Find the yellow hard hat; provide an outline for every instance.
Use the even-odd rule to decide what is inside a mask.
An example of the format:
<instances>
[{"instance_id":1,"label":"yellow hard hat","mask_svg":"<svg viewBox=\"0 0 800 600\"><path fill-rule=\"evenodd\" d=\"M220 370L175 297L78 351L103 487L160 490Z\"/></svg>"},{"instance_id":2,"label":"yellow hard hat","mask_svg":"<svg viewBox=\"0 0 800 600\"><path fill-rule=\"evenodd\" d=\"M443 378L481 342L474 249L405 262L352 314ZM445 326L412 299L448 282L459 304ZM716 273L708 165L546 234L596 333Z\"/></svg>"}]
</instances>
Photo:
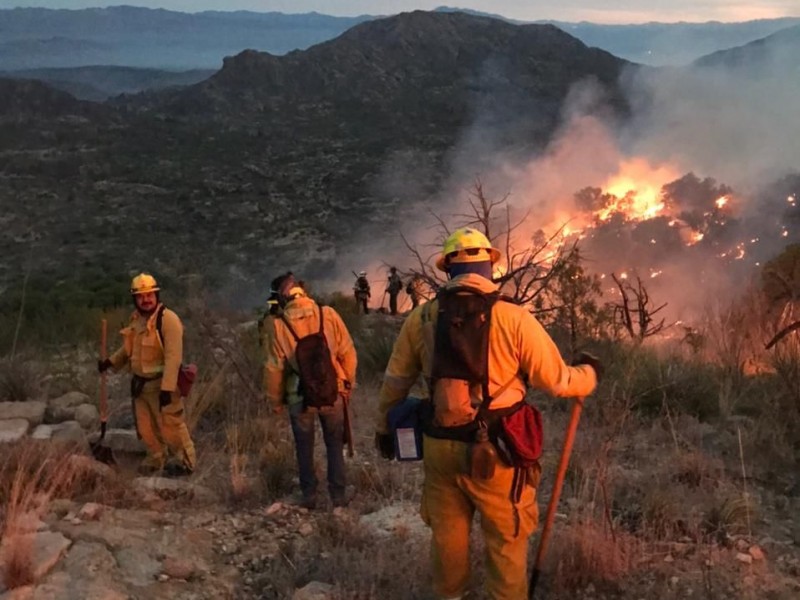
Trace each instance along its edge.
<instances>
[{"instance_id":1,"label":"yellow hard hat","mask_svg":"<svg viewBox=\"0 0 800 600\"><path fill-rule=\"evenodd\" d=\"M141 273L132 279L130 293L134 295L138 294L142 294L159 291L160 289L156 280L152 275L145 273Z\"/></svg>"},{"instance_id":2,"label":"yellow hard hat","mask_svg":"<svg viewBox=\"0 0 800 600\"><path fill-rule=\"evenodd\" d=\"M490 261L494 263L500 259L500 252L492 246L486 235L476 229L469 227L464 227L454 231L444 242L442 253L436 262L436 267L443 271L447 271L447 266L452 263L464 263Z\"/></svg>"}]
</instances>

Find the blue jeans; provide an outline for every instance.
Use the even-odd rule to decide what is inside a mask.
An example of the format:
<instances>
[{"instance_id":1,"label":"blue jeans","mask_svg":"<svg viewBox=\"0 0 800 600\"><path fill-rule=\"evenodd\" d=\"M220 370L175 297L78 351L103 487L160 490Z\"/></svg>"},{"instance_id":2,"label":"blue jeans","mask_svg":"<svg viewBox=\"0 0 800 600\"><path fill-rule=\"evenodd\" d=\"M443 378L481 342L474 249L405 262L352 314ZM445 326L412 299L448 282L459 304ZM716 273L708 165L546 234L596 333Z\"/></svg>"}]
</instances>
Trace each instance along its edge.
<instances>
[{"instance_id":1,"label":"blue jeans","mask_svg":"<svg viewBox=\"0 0 800 600\"><path fill-rule=\"evenodd\" d=\"M345 464L343 453L344 445L344 416L343 403L340 398L333 406L320 409L303 410L302 402L290 405L289 410L291 425L295 441L301 491L304 498L315 498L318 484L314 464L315 420L319 417L327 453L327 474L329 493L333 501L344 500L346 487Z\"/></svg>"}]
</instances>

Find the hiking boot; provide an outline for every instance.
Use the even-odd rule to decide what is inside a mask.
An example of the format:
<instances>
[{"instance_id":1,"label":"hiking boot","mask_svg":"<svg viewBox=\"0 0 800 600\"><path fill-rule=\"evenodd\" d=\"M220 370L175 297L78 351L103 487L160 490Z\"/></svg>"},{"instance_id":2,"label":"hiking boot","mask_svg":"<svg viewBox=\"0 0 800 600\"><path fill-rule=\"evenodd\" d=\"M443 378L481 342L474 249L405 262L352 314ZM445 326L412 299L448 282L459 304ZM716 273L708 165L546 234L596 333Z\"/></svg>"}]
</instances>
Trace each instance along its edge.
<instances>
[{"instance_id":1,"label":"hiking boot","mask_svg":"<svg viewBox=\"0 0 800 600\"><path fill-rule=\"evenodd\" d=\"M165 466L164 470L164 474L168 477L182 477L191 475L193 472L193 470L182 464L176 463L170 463Z\"/></svg>"},{"instance_id":2,"label":"hiking boot","mask_svg":"<svg viewBox=\"0 0 800 600\"><path fill-rule=\"evenodd\" d=\"M337 496L337 497L333 497L331 498L332 504L334 508L345 507L349 504L345 496Z\"/></svg>"}]
</instances>

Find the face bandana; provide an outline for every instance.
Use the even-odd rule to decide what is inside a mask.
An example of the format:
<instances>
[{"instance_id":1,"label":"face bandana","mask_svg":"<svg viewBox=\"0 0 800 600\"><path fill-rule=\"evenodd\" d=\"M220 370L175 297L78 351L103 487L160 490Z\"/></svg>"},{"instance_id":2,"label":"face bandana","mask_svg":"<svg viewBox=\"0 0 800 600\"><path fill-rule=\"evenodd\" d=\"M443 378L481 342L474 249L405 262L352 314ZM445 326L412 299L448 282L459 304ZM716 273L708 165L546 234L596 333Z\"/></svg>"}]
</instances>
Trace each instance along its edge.
<instances>
[{"instance_id":1,"label":"face bandana","mask_svg":"<svg viewBox=\"0 0 800 600\"><path fill-rule=\"evenodd\" d=\"M448 274L451 279L460 275L470 273L480 275L492 281L492 265L491 261L480 261L482 262L458 263L451 263L448 268Z\"/></svg>"}]
</instances>

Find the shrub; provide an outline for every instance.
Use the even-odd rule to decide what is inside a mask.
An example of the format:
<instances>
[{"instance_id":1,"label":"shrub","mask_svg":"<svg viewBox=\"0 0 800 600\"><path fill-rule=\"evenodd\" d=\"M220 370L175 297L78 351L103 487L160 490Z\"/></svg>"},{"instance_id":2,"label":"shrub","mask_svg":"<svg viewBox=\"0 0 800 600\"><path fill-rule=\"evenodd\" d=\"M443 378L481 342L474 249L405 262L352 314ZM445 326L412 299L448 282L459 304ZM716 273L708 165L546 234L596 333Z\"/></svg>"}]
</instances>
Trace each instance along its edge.
<instances>
[{"instance_id":1,"label":"shrub","mask_svg":"<svg viewBox=\"0 0 800 600\"><path fill-rule=\"evenodd\" d=\"M563 529L559 530L557 543L552 544L550 559L555 566L550 583L556 591L569 594L574 598L574 592L591 584L601 587L607 587L621 580L633 568L634 558L638 544L632 536L619 532L613 535L602 526L592 520L585 522L573 522Z\"/></svg>"},{"instance_id":2,"label":"shrub","mask_svg":"<svg viewBox=\"0 0 800 600\"><path fill-rule=\"evenodd\" d=\"M14 401L21 402L37 397L40 390L41 373L32 363L16 358L5 358L0 361L0 401Z\"/></svg>"},{"instance_id":3,"label":"shrub","mask_svg":"<svg viewBox=\"0 0 800 600\"><path fill-rule=\"evenodd\" d=\"M397 333L389 324L382 324L361 335L357 341L359 381L366 381L378 379L382 377L385 371L392 353Z\"/></svg>"}]
</instances>

